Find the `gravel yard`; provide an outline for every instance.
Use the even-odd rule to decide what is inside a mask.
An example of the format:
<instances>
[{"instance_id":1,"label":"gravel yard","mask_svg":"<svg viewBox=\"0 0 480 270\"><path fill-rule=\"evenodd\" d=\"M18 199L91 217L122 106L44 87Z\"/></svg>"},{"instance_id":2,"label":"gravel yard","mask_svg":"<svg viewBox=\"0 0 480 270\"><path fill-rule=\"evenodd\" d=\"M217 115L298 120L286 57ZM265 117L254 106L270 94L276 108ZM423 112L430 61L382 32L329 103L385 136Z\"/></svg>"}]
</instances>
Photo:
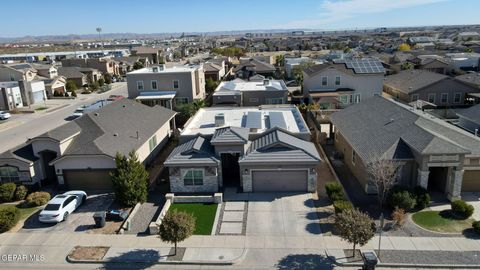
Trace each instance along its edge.
<instances>
[{"instance_id":1,"label":"gravel yard","mask_svg":"<svg viewBox=\"0 0 480 270\"><path fill-rule=\"evenodd\" d=\"M420 264L449 264L480 265L480 251L422 251L416 250L412 251L386 250L381 250L381 256L380 261L383 263L397 263Z\"/></svg>"}]
</instances>

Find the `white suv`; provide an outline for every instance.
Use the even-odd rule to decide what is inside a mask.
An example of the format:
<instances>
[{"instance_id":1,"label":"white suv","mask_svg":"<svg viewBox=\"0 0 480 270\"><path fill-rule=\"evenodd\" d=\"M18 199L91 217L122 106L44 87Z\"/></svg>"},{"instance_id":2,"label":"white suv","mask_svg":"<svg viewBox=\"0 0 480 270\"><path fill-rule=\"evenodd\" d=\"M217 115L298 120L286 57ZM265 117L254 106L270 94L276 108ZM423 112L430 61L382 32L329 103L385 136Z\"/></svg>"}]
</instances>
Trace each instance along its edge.
<instances>
[{"instance_id":1,"label":"white suv","mask_svg":"<svg viewBox=\"0 0 480 270\"><path fill-rule=\"evenodd\" d=\"M44 209L40 212L39 217L39 221L45 223L56 223L67 220L69 214L76 210L87 198L87 194L83 191L70 191L63 194L56 196L48 202Z\"/></svg>"},{"instance_id":2,"label":"white suv","mask_svg":"<svg viewBox=\"0 0 480 270\"><path fill-rule=\"evenodd\" d=\"M0 119L3 120L9 119L11 116L12 115L8 112L2 111L0 111Z\"/></svg>"}]
</instances>

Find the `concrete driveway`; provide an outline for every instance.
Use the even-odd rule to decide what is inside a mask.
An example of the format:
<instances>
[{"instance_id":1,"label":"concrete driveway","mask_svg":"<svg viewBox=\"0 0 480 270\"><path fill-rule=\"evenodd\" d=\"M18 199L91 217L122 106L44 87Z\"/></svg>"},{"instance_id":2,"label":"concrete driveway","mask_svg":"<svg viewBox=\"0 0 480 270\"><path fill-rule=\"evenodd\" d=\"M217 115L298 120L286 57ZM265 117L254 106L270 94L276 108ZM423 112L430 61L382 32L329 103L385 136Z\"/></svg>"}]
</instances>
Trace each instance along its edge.
<instances>
[{"instance_id":1,"label":"concrete driveway","mask_svg":"<svg viewBox=\"0 0 480 270\"><path fill-rule=\"evenodd\" d=\"M93 214L98 211L105 211L109 209L114 199L113 194L97 194L95 195L89 195L85 203L78 208L75 212L71 213L66 221L55 224L50 224L40 223L38 220L39 211L26 220L20 232L43 232L47 233L56 232L64 233L73 232L85 232L94 227Z\"/></svg>"},{"instance_id":2,"label":"concrete driveway","mask_svg":"<svg viewBox=\"0 0 480 270\"><path fill-rule=\"evenodd\" d=\"M298 194L300 193L251 193L248 199L248 209L246 235L281 236L302 236L319 235L321 232L317 214L312 197L312 194L308 193Z\"/></svg>"}]
</instances>

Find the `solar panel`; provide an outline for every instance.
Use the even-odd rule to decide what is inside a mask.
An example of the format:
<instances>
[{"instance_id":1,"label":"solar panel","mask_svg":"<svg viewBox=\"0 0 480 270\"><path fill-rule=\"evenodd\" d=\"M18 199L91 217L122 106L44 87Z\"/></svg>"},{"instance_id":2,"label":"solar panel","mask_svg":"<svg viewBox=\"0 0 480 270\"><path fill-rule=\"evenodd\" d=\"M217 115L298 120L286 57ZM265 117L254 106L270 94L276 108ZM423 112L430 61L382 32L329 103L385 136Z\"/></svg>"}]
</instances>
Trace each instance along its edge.
<instances>
[{"instance_id":1,"label":"solar panel","mask_svg":"<svg viewBox=\"0 0 480 270\"><path fill-rule=\"evenodd\" d=\"M282 112L270 112L269 115L270 128L277 127L287 129L287 126Z\"/></svg>"},{"instance_id":2,"label":"solar panel","mask_svg":"<svg viewBox=\"0 0 480 270\"><path fill-rule=\"evenodd\" d=\"M359 74L376 73L382 73L386 72L381 62L375 59L354 59L350 60L346 60L345 63L347 68L352 69L353 69L355 73Z\"/></svg>"},{"instance_id":3,"label":"solar panel","mask_svg":"<svg viewBox=\"0 0 480 270\"><path fill-rule=\"evenodd\" d=\"M262 121L261 123L262 118L262 114L261 112L251 111L247 113L246 127L249 128L254 128L261 129L262 127Z\"/></svg>"}]
</instances>

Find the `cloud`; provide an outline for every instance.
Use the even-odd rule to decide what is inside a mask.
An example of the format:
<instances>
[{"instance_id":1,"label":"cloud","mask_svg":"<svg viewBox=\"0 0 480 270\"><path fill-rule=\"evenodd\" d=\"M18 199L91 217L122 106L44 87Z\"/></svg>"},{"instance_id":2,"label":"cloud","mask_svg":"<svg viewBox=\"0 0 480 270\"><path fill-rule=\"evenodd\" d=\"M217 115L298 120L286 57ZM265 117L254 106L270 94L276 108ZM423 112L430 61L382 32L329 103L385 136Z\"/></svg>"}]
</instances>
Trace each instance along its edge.
<instances>
[{"instance_id":1,"label":"cloud","mask_svg":"<svg viewBox=\"0 0 480 270\"><path fill-rule=\"evenodd\" d=\"M447 1L450 0L340 0L336 1L330 0L326 0L320 4L318 18L292 21L278 27L281 28L320 28L328 24L352 18L361 15L379 13L385 12L398 9L408 8L430 4Z\"/></svg>"}]
</instances>

